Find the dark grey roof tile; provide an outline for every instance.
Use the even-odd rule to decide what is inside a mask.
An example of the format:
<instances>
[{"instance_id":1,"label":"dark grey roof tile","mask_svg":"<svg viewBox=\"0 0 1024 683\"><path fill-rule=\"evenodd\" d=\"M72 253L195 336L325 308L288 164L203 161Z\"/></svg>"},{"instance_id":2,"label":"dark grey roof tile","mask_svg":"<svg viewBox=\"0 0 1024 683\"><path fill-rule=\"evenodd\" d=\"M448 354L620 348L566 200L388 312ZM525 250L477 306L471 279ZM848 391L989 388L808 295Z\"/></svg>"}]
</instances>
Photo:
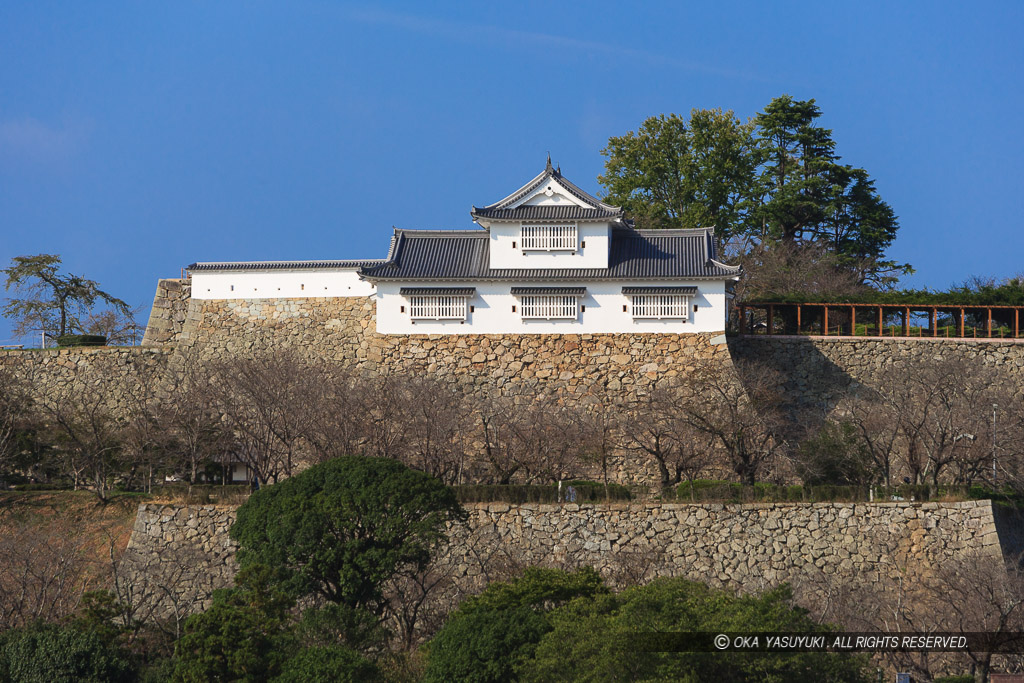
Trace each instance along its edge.
<instances>
[{"instance_id":1,"label":"dark grey roof tile","mask_svg":"<svg viewBox=\"0 0 1024 683\"><path fill-rule=\"evenodd\" d=\"M511 287L511 293L513 296L536 295L560 295L582 297L586 295L586 288L582 287Z\"/></svg>"},{"instance_id":2,"label":"dark grey roof tile","mask_svg":"<svg viewBox=\"0 0 1024 683\"><path fill-rule=\"evenodd\" d=\"M258 270L293 270L316 269L347 269L373 267L387 262L383 259L364 259L360 260L297 261L266 261L244 262L197 262L185 267L190 271L235 271Z\"/></svg>"},{"instance_id":3,"label":"dark grey roof tile","mask_svg":"<svg viewBox=\"0 0 1024 683\"><path fill-rule=\"evenodd\" d=\"M557 220L600 221L608 222L621 219L623 215L622 209L609 210L602 208L590 208L573 205L563 206L537 206L532 205L506 209L476 209L472 212L473 218L485 218L495 220L519 221L524 220Z\"/></svg>"},{"instance_id":4,"label":"dark grey roof tile","mask_svg":"<svg viewBox=\"0 0 1024 683\"><path fill-rule=\"evenodd\" d=\"M523 280L561 281L570 280L641 280L728 279L739 275L740 267L723 265L715 260L715 250L711 232L707 230L661 230L641 231L613 230L608 268L580 268L558 269L533 268L493 269L489 266L489 240L487 231L411 231L399 230L397 234L394 258L382 264L365 268L361 271L370 281L387 280L442 281Z\"/></svg>"},{"instance_id":5,"label":"dark grey roof tile","mask_svg":"<svg viewBox=\"0 0 1024 683\"><path fill-rule=\"evenodd\" d=\"M697 295L697 287L693 286L651 286L649 287L622 287L622 295L646 295L669 294L691 296Z\"/></svg>"}]
</instances>

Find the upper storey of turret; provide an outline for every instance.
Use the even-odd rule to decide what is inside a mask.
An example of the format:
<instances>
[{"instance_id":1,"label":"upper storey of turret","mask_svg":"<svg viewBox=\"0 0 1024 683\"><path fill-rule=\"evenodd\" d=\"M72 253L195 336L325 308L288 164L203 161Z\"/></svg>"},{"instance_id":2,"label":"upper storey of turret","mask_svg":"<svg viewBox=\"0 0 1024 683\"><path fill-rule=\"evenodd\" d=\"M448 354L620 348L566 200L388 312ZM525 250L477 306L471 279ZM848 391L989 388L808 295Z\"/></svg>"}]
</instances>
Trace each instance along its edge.
<instances>
[{"instance_id":1,"label":"upper storey of turret","mask_svg":"<svg viewBox=\"0 0 1024 683\"><path fill-rule=\"evenodd\" d=\"M560 221L612 223L624 226L622 209L599 200L562 176L559 168L553 167L549 156L545 169L535 177L500 201L481 208L473 207L471 215L475 221L487 229L495 222L549 221Z\"/></svg>"}]
</instances>

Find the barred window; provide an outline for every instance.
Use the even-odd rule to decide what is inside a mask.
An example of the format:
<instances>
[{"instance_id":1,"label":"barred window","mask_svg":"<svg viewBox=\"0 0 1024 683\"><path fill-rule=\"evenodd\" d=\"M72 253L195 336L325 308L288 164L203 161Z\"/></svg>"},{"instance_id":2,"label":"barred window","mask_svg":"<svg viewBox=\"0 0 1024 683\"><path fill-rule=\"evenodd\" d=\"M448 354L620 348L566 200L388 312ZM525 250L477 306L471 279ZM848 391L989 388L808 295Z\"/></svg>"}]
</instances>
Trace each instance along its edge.
<instances>
[{"instance_id":1,"label":"barred window","mask_svg":"<svg viewBox=\"0 0 1024 683\"><path fill-rule=\"evenodd\" d=\"M521 297L520 303L521 309L521 315L523 319L570 319L574 320L578 317L579 297L570 295L526 295Z\"/></svg>"},{"instance_id":2,"label":"barred window","mask_svg":"<svg viewBox=\"0 0 1024 683\"><path fill-rule=\"evenodd\" d=\"M636 319L679 319L688 320L689 296L674 294L636 294L631 296L632 306L632 316Z\"/></svg>"},{"instance_id":3,"label":"barred window","mask_svg":"<svg viewBox=\"0 0 1024 683\"><path fill-rule=\"evenodd\" d=\"M442 320L465 320L467 313L467 297L463 296L439 295L417 295L409 297L410 307L410 318L415 319Z\"/></svg>"},{"instance_id":4,"label":"barred window","mask_svg":"<svg viewBox=\"0 0 1024 683\"><path fill-rule=\"evenodd\" d=\"M521 235L521 248L525 251L577 251L577 228L576 224L546 225L529 225L523 224Z\"/></svg>"}]
</instances>

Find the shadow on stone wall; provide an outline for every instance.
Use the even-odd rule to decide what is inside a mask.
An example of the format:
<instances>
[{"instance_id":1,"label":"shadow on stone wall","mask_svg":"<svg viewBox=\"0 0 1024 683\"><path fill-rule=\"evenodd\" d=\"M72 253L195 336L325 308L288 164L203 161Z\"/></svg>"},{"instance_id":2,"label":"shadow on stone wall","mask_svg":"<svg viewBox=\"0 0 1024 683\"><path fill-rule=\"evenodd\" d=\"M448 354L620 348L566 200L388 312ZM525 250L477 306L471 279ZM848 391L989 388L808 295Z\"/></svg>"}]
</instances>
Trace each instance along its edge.
<instances>
[{"instance_id":1,"label":"shadow on stone wall","mask_svg":"<svg viewBox=\"0 0 1024 683\"><path fill-rule=\"evenodd\" d=\"M750 374L765 368L776 373L780 381L778 389L782 397L783 409L789 419L792 433L797 434L820 426L841 400L859 388L860 384L843 368L826 355L812 340L803 338L733 337L728 340L728 347L741 382L747 387L757 379Z\"/></svg>"},{"instance_id":2,"label":"shadow on stone wall","mask_svg":"<svg viewBox=\"0 0 1024 683\"><path fill-rule=\"evenodd\" d=\"M1014 561L1024 566L1024 511L993 503L993 514L1000 545L1005 559L1009 561Z\"/></svg>"}]
</instances>

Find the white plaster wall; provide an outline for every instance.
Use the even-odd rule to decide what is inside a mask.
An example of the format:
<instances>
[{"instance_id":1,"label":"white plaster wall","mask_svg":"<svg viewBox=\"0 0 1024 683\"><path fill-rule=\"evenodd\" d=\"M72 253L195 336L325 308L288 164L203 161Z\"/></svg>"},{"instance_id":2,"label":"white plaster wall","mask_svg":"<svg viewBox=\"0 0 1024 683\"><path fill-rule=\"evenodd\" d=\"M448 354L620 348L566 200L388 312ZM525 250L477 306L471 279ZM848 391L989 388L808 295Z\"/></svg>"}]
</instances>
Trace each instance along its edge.
<instances>
[{"instance_id":1,"label":"white plaster wall","mask_svg":"<svg viewBox=\"0 0 1024 683\"><path fill-rule=\"evenodd\" d=\"M582 223L578 225L578 243L576 252L558 251L553 252L533 251L524 252L521 248L521 223L500 223L496 222L491 224L489 231L490 247L490 268L548 268L552 269L569 268L608 268L611 230L609 223Z\"/></svg>"},{"instance_id":2,"label":"white plaster wall","mask_svg":"<svg viewBox=\"0 0 1024 683\"><path fill-rule=\"evenodd\" d=\"M542 184L531 193L510 205L513 208L526 205L543 205L552 206L563 205L590 206L576 197L556 179L550 178L548 183ZM550 188L551 194L547 194Z\"/></svg>"},{"instance_id":3,"label":"white plaster wall","mask_svg":"<svg viewBox=\"0 0 1024 683\"><path fill-rule=\"evenodd\" d=\"M398 293L402 285L391 283L381 283L376 294L377 308L377 332L384 334L437 334L568 333L678 333L717 332L725 329L726 285L723 281L680 281L657 283L646 281L618 281L614 282L566 283L514 283L524 286L585 286L588 294L579 301L585 309L575 320L521 320L519 300L510 293L513 283L459 283L451 286L476 286L476 294L467 304L475 309L469 313L466 321L411 321L408 300ZM622 307L629 304L629 298L620 292L624 286L698 286L698 294L690 300L690 320L634 320L628 310L624 312ZM405 283L405 286L428 286L424 283ZM518 312L511 312L514 304Z\"/></svg>"},{"instance_id":4,"label":"white plaster wall","mask_svg":"<svg viewBox=\"0 0 1024 683\"><path fill-rule=\"evenodd\" d=\"M309 269L286 271L267 270L263 271L200 271L192 273L192 299L218 299L305 298L365 296L375 294L375 286L360 279L355 268L349 269Z\"/></svg>"}]
</instances>

